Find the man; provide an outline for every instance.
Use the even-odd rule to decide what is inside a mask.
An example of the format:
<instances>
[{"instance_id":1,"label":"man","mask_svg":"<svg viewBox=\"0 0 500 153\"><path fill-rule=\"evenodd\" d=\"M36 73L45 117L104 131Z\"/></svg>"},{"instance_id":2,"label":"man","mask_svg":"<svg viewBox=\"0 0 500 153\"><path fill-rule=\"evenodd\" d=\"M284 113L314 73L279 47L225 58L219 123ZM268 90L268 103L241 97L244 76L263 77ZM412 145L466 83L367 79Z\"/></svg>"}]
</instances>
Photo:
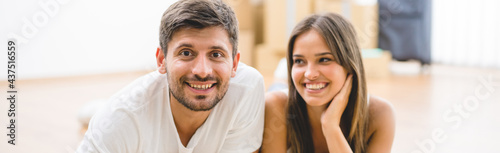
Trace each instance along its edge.
<instances>
[{"instance_id":1,"label":"man","mask_svg":"<svg viewBox=\"0 0 500 153\"><path fill-rule=\"evenodd\" d=\"M264 113L264 85L262 76L254 69L239 62L240 54L237 50L238 33L237 22L234 12L223 2L216 0L212 1L198 0L183 0L175 3L166 10L162 18L160 29L160 46L157 50L156 55L158 70L148 74L138 79L113 96L105 108L101 109L92 119L84 139L77 152L106 152L119 153L128 152L132 153L141 152L147 153L168 152L201 152L205 153L228 152L257 152L262 140Z\"/></svg>"}]
</instances>

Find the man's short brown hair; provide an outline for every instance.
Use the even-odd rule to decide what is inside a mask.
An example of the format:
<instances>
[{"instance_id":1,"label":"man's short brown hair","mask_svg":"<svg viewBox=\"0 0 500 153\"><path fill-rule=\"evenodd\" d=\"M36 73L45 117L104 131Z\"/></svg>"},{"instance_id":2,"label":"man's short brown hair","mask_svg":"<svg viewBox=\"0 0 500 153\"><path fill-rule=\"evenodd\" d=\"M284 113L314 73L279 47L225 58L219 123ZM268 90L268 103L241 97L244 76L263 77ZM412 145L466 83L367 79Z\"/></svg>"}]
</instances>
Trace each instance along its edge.
<instances>
[{"instance_id":1,"label":"man's short brown hair","mask_svg":"<svg viewBox=\"0 0 500 153\"><path fill-rule=\"evenodd\" d=\"M238 37L238 23L234 11L226 4L219 0L179 0L168 8L164 13L161 20L159 41L165 57L167 53L167 44L171 40L174 33L182 28L193 28L202 29L207 27L218 26L223 27L228 33L230 42L232 46L232 55L234 60L237 51Z\"/></svg>"}]
</instances>

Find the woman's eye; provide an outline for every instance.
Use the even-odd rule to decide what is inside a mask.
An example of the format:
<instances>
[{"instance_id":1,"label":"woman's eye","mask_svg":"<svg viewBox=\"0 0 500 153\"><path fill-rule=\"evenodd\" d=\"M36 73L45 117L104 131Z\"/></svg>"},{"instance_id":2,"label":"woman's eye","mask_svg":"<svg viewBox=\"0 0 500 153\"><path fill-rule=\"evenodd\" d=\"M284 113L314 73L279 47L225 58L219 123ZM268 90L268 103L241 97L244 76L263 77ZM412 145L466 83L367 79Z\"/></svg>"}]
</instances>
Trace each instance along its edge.
<instances>
[{"instance_id":1,"label":"woman's eye","mask_svg":"<svg viewBox=\"0 0 500 153\"><path fill-rule=\"evenodd\" d=\"M294 62L296 64L302 64L303 62L303 60L299 59L295 59Z\"/></svg>"},{"instance_id":2,"label":"woman's eye","mask_svg":"<svg viewBox=\"0 0 500 153\"><path fill-rule=\"evenodd\" d=\"M320 62L324 62L333 61L331 59L327 58L322 58L318 61Z\"/></svg>"}]
</instances>

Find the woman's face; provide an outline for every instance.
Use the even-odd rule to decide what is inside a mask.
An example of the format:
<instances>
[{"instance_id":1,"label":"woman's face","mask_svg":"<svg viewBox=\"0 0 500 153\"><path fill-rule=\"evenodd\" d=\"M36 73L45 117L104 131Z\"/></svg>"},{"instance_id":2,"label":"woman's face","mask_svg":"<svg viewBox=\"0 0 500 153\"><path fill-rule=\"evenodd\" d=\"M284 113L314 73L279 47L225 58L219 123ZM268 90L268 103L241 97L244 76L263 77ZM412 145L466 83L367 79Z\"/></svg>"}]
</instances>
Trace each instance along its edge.
<instances>
[{"instance_id":1,"label":"woman's face","mask_svg":"<svg viewBox=\"0 0 500 153\"><path fill-rule=\"evenodd\" d=\"M341 89L346 79L347 71L342 66L338 64L333 55L331 50L328 47L324 39L314 28L301 34L296 38L293 50L293 65L291 71L292 78L294 85L307 104L311 106L322 106L328 104Z\"/></svg>"}]
</instances>

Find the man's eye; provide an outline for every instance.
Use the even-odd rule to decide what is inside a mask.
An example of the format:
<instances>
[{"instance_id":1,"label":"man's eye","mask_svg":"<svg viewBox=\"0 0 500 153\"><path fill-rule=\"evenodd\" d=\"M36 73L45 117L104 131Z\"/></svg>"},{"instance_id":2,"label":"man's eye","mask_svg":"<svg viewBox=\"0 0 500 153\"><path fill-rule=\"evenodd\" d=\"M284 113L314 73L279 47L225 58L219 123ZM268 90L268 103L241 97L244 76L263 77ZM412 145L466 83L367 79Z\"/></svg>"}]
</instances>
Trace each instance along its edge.
<instances>
[{"instance_id":1,"label":"man's eye","mask_svg":"<svg viewBox=\"0 0 500 153\"><path fill-rule=\"evenodd\" d=\"M221 57L222 57L222 54L217 52L213 53L212 56L216 58Z\"/></svg>"},{"instance_id":2,"label":"man's eye","mask_svg":"<svg viewBox=\"0 0 500 153\"><path fill-rule=\"evenodd\" d=\"M190 56L193 54L191 52L187 51L183 51L182 50L181 55L186 56Z\"/></svg>"}]
</instances>

